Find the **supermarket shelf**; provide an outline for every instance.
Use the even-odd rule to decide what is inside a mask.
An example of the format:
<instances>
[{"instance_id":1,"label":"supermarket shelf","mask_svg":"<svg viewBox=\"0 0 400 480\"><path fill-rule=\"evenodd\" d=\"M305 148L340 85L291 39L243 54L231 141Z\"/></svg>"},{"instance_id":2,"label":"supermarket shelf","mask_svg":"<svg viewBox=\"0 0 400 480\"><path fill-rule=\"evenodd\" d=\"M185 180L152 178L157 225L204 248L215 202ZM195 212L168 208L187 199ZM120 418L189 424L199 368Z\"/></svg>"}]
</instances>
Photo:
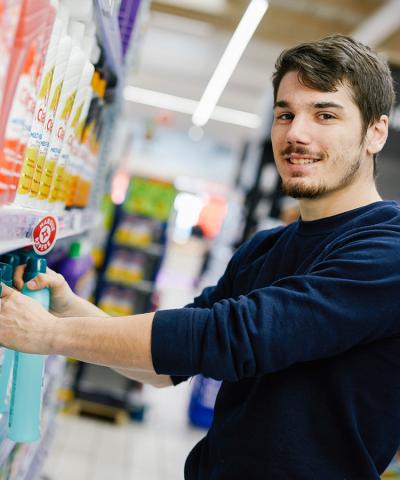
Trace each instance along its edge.
<instances>
[{"instance_id":1,"label":"supermarket shelf","mask_svg":"<svg viewBox=\"0 0 400 480\"><path fill-rule=\"evenodd\" d=\"M144 246L137 245L124 243L122 242L118 242L116 239L115 244L118 247L124 248L137 251L143 252L153 256L161 256L163 253L163 247L162 245L158 243L154 243Z\"/></svg>"},{"instance_id":2,"label":"supermarket shelf","mask_svg":"<svg viewBox=\"0 0 400 480\"><path fill-rule=\"evenodd\" d=\"M0 209L0 254L24 247L32 244L31 237L35 226L40 219L51 212L37 210L14 206L2 206ZM100 221L99 214L91 211L79 210L65 211L62 215L58 216L59 230L58 239L64 238L77 235L96 227Z\"/></svg>"}]
</instances>

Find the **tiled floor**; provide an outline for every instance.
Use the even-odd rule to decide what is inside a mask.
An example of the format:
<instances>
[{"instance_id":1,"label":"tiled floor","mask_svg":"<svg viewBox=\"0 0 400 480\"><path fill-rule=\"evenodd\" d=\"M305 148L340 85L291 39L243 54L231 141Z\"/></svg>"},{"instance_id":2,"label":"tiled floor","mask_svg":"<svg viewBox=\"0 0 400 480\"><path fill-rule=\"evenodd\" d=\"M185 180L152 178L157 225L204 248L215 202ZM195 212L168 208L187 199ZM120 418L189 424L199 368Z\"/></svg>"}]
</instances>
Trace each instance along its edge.
<instances>
[{"instance_id":1,"label":"tiled floor","mask_svg":"<svg viewBox=\"0 0 400 480\"><path fill-rule=\"evenodd\" d=\"M173 480L183 479L183 468L186 457L190 450L203 436L205 432L190 427L186 422L187 398L189 393L188 384L161 390L147 388L149 408L148 414L144 423L131 423L122 426L118 426L89 419L71 416L60 416L58 420L58 430L43 471L43 477L52 480Z\"/></svg>"},{"instance_id":2,"label":"tiled floor","mask_svg":"<svg viewBox=\"0 0 400 480\"><path fill-rule=\"evenodd\" d=\"M44 467L42 479L55 480L183 480L183 469L185 460L192 447L201 439L205 432L189 426L187 420L187 409L190 392L190 384L186 383L175 387L160 389L145 387L144 394L148 409L144 423L132 423L122 426L116 426L89 419L71 416L59 416L57 432ZM195 241L181 247L175 245L169 250L159 282L161 293L161 308L179 307L190 301L193 295L191 286L200 264L202 247L201 243Z\"/></svg>"}]
</instances>

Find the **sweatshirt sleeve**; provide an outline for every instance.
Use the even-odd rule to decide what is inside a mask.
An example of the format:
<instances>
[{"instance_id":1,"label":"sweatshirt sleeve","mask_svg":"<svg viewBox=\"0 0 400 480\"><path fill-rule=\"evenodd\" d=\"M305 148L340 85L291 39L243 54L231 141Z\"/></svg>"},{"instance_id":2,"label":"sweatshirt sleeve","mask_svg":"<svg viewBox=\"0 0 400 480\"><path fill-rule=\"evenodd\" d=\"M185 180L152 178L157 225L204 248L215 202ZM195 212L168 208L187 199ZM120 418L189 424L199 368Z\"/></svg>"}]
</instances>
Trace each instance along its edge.
<instances>
[{"instance_id":1,"label":"sweatshirt sleeve","mask_svg":"<svg viewBox=\"0 0 400 480\"><path fill-rule=\"evenodd\" d=\"M265 238L265 232L261 232L248 241L241 245L230 260L224 273L215 286L205 288L191 303L186 305L184 309L197 308L210 308L220 300L231 296L231 286L238 266L246 257L249 252L253 251L254 247L260 243ZM165 339L164 334L160 337L153 328L152 337L152 351L162 350ZM193 375L187 374L175 375L171 370L170 376L174 385L177 385L191 377Z\"/></svg>"},{"instance_id":2,"label":"sweatshirt sleeve","mask_svg":"<svg viewBox=\"0 0 400 480\"><path fill-rule=\"evenodd\" d=\"M152 340L153 365L157 373L191 376L200 373L213 378L231 381L258 376L278 371L296 363L315 360L332 356L348 350L357 345L400 334L400 245L398 234L381 233L373 236L361 233L338 245L313 265L308 274L289 276L281 279L270 286L254 290L244 297L222 299L208 306L158 311L154 318Z\"/></svg>"}]
</instances>

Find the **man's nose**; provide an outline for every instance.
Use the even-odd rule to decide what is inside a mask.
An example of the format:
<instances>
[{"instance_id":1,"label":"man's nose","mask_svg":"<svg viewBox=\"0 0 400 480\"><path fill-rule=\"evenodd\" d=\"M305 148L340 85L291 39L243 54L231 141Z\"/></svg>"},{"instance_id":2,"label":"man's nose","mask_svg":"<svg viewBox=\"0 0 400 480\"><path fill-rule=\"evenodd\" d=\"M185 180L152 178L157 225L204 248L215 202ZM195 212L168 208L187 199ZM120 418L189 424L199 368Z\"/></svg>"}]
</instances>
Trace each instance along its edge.
<instances>
[{"instance_id":1,"label":"man's nose","mask_svg":"<svg viewBox=\"0 0 400 480\"><path fill-rule=\"evenodd\" d=\"M292 120L289 127L287 131L286 139L289 144L306 144L310 143L311 138L310 133L310 125L306 118L302 116L296 115Z\"/></svg>"}]
</instances>

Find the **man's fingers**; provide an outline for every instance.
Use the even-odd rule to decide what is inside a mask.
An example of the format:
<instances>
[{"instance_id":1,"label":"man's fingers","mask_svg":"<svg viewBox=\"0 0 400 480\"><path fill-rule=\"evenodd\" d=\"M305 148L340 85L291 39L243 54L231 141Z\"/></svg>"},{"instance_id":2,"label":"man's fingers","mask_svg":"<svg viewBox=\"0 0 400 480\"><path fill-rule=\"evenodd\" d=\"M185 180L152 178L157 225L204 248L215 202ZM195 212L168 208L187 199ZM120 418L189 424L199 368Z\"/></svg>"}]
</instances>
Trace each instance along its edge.
<instances>
[{"instance_id":1,"label":"man's fingers","mask_svg":"<svg viewBox=\"0 0 400 480\"><path fill-rule=\"evenodd\" d=\"M61 276L49 268L47 268L47 272L44 274L40 274L26 284L29 290L39 290L45 288L52 288L60 286L63 280Z\"/></svg>"},{"instance_id":2,"label":"man's fingers","mask_svg":"<svg viewBox=\"0 0 400 480\"><path fill-rule=\"evenodd\" d=\"M7 298L14 293L15 293L15 291L14 289L9 287L3 283L1 283L1 298L3 299Z\"/></svg>"},{"instance_id":3,"label":"man's fingers","mask_svg":"<svg viewBox=\"0 0 400 480\"><path fill-rule=\"evenodd\" d=\"M22 290L22 289L24 285L23 276L25 271L26 265L20 265L15 268L14 273L13 281L14 285L18 290Z\"/></svg>"},{"instance_id":4,"label":"man's fingers","mask_svg":"<svg viewBox=\"0 0 400 480\"><path fill-rule=\"evenodd\" d=\"M31 280L26 284L27 288L31 290L39 290L44 288L48 288L52 286L52 280L51 275L47 274L40 274Z\"/></svg>"},{"instance_id":5,"label":"man's fingers","mask_svg":"<svg viewBox=\"0 0 400 480\"><path fill-rule=\"evenodd\" d=\"M49 268L47 268L46 274L41 274L37 276L25 284L29 290L39 290L45 288L50 288L57 287L61 286L64 281L63 277L58 274ZM26 265L21 265L16 267L14 273L14 285L18 290L22 290L24 283L23 277L25 272Z\"/></svg>"}]
</instances>

